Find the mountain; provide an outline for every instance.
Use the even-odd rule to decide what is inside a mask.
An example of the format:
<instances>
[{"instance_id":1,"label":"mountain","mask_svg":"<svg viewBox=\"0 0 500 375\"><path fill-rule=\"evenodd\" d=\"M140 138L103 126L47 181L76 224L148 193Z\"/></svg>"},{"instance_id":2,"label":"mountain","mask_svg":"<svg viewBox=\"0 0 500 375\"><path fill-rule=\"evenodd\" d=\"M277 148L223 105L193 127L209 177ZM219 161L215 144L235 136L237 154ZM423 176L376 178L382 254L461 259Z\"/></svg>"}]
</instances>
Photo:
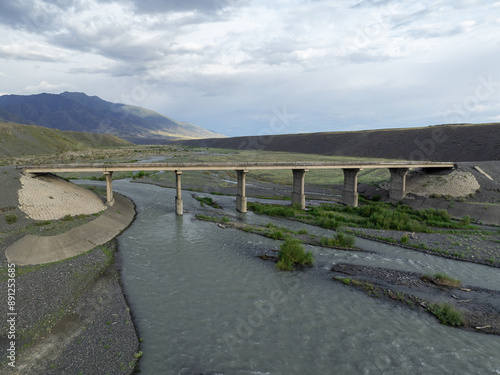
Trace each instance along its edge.
<instances>
[{"instance_id":1,"label":"mountain","mask_svg":"<svg viewBox=\"0 0 500 375\"><path fill-rule=\"evenodd\" d=\"M66 151L73 151L91 149L105 147L118 147L132 145L130 143L113 135L107 134L86 133L70 131L63 131L32 125L26 125L0 122L0 157L17 157L25 155L34 155L48 153L54 153Z\"/></svg>"},{"instance_id":2,"label":"mountain","mask_svg":"<svg viewBox=\"0 0 500 375\"><path fill-rule=\"evenodd\" d=\"M220 139L186 140L175 142L190 146L236 149L278 151L357 157L366 157L394 159L443 161L447 162L500 160L500 123L472 124L442 125L414 128L386 129L345 132L331 132L281 135L236 137Z\"/></svg>"},{"instance_id":3,"label":"mountain","mask_svg":"<svg viewBox=\"0 0 500 375\"><path fill-rule=\"evenodd\" d=\"M140 107L108 102L96 96L88 96L83 93L65 92L61 94L42 94L25 96L17 95L8 95L0 96L0 121L11 123L16 123L41 126L56 129L73 131L112 134L128 140L132 140L136 143L148 143L148 140L177 139L218 138L224 136L191 124L179 122L153 111Z\"/></svg>"}]
</instances>

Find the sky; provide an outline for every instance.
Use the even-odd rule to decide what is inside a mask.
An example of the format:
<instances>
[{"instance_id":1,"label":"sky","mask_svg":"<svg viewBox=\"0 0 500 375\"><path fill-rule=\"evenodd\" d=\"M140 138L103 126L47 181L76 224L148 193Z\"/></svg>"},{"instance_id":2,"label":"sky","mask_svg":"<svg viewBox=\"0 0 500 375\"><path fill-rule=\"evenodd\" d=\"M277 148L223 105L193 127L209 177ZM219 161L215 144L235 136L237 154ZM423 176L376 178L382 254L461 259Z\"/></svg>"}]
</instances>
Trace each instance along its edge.
<instances>
[{"instance_id":1,"label":"sky","mask_svg":"<svg viewBox=\"0 0 500 375\"><path fill-rule=\"evenodd\" d=\"M148 108L179 121L187 122L230 136L342 131L423 126L450 123L471 123L500 122L500 1L468 0L445 1L351 0L119 0L10 0L0 2L0 94L25 95L74 91L98 96L105 100Z\"/></svg>"}]
</instances>

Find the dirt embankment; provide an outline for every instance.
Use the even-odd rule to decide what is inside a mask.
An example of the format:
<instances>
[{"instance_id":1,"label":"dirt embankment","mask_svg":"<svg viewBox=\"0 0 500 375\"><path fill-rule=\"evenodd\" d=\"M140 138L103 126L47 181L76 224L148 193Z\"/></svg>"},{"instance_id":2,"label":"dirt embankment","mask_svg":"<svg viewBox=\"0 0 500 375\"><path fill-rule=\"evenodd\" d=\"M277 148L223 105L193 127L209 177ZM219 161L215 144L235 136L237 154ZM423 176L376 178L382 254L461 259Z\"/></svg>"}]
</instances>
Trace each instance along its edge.
<instances>
[{"instance_id":1,"label":"dirt embankment","mask_svg":"<svg viewBox=\"0 0 500 375\"><path fill-rule=\"evenodd\" d=\"M418 128L371 130L367 131L315 133L280 135L235 137L219 139L187 140L168 143L181 144L191 146L251 150L282 151L291 152L358 157L399 159L412 160L453 161L453 162L472 161L500 160L500 123L493 124L481 124L443 125Z\"/></svg>"}]
</instances>

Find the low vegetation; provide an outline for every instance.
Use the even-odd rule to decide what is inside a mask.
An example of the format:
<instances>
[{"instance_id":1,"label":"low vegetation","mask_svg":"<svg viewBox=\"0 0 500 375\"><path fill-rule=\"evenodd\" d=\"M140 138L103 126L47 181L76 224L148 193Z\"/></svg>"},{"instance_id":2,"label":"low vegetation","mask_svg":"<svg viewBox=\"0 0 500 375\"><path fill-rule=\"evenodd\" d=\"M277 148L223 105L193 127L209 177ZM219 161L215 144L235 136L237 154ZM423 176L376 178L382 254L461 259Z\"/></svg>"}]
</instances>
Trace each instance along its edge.
<instances>
[{"instance_id":1,"label":"low vegetation","mask_svg":"<svg viewBox=\"0 0 500 375\"><path fill-rule=\"evenodd\" d=\"M419 211L402 204L397 205L380 202L368 202L358 207L352 207L335 204L324 204L313 207L306 211L301 210L296 206L286 206L249 202L248 209L256 213L271 216L289 218L329 229L336 229L340 227L357 227L382 230L390 230L431 233L437 228L454 229L468 228L470 221L465 218L459 222L452 221L448 212L443 209L435 209L431 208ZM401 242L409 242L406 238Z\"/></svg>"},{"instance_id":2,"label":"low vegetation","mask_svg":"<svg viewBox=\"0 0 500 375\"><path fill-rule=\"evenodd\" d=\"M355 242L355 236L349 234L345 234L341 232L337 232L334 238L329 238L325 236L322 237L320 241L321 245L324 246L336 247L351 248L354 246Z\"/></svg>"},{"instance_id":3,"label":"low vegetation","mask_svg":"<svg viewBox=\"0 0 500 375\"><path fill-rule=\"evenodd\" d=\"M13 224L17 222L18 218L16 214L9 214L5 216L5 219L8 225Z\"/></svg>"},{"instance_id":4,"label":"low vegetation","mask_svg":"<svg viewBox=\"0 0 500 375\"><path fill-rule=\"evenodd\" d=\"M441 285L453 287L459 287L461 284L460 280L453 278L450 276L444 273L436 273L432 275L424 275L422 279L427 280L433 282L436 284Z\"/></svg>"},{"instance_id":5,"label":"low vegetation","mask_svg":"<svg viewBox=\"0 0 500 375\"><path fill-rule=\"evenodd\" d=\"M193 195L193 196L196 200L200 202L201 206L204 207L205 205L210 206L217 209L219 209L223 208L210 197L198 197L200 196Z\"/></svg>"},{"instance_id":6,"label":"low vegetation","mask_svg":"<svg viewBox=\"0 0 500 375\"><path fill-rule=\"evenodd\" d=\"M301 241L295 238L287 237L284 242L281 246L278 255L278 261L276 266L279 270L290 271L294 270L294 266L299 265L313 265L313 256L311 252L305 252Z\"/></svg>"},{"instance_id":7,"label":"low vegetation","mask_svg":"<svg viewBox=\"0 0 500 375\"><path fill-rule=\"evenodd\" d=\"M224 216L220 217L218 216L202 215L204 214L198 214L197 213L196 218L200 220L218 223L229 223L230 221L230 219L228 217Z\"/></svg>"},{"instance_id":8,"label":"low vegetation","mask_svg":"<svg viewBox=\"0 0 500 375\"><path fill-rule=\"evenodd\" d=\"M437 317L442 324L447 325L456 326L460 326L464 324L464 317L462 313L458 310L450 303L439 303L435 304L430 304L427 310Z\"/></svg>"}]
</instances>

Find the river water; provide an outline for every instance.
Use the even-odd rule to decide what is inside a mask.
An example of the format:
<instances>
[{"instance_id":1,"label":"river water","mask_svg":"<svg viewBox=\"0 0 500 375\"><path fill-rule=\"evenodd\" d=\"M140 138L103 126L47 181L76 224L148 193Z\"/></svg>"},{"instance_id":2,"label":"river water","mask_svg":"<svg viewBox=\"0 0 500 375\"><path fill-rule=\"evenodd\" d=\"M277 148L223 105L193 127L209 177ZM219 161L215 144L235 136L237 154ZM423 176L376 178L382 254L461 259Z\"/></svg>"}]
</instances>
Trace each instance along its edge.
<instances>
[{"instance_id":1,"label":"river water","mask_svg":"<svg viewBox=\"0 0 500 375\"><path fill-rule=\"evenodd\" d=\"M332 280L328 270L333 263L346 262L423 272L445 271L465 283L493 288L500 288L500 276L497 269L440 258L360 239L356 245L378 253L357 253L308 247L314 253L316 270L310 269L294 273L278 272L272 263L254 257L260 250L278 248L279 242L233 229L222 229L211 223L197 221L192 213L199 205L188 192L183 192L185 214L182 218L175 215L174 190L123 181L114 181L114 189L134 200L138 213L136 220L118 239L123 283L142 342L141 374L151 375L164 374L489 374L500 374L500 337L469 332L441 325L433 317L371 298ZM234 197L216 196L215 200L230 214L236 215ZM241 216L248 222L267 222L271 220L249 213ZM288 227L307 228L310 232L325 233L323 229L287 222ZM284 221L272 220L280 225Z\"/></svg>"}]
</instances>

